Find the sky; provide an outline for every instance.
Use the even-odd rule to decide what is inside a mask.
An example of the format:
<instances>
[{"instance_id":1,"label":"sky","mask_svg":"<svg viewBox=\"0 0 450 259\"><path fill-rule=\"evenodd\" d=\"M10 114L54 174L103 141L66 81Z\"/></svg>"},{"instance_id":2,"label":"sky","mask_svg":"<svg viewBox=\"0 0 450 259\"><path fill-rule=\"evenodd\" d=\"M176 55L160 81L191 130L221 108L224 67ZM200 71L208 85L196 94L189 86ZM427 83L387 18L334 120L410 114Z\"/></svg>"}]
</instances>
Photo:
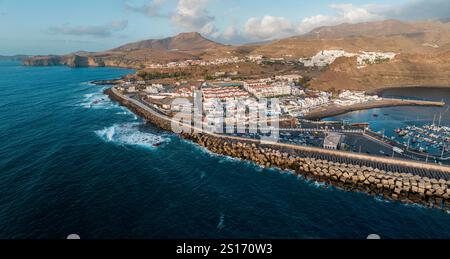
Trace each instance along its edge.
<instances>
[{"instance_id":1,"label":"sky","mask_svg":"<svg viewBox=\"0 0 450 259\"><path fill-rule=\"evenodd\" d=\"M450 18L450 0L317 0L313 1L295 0L76 0L41 0L37 1L23 0L0 0L0 55L27 54L31 55L64 54L82 50L87 51L98 51L107 50L133 41L169 37L179 33L196 31L208 38L222 43L237 44L266 41L306 33L317 27L388 19L419 20Z\"/></svg>"}]
</instances>

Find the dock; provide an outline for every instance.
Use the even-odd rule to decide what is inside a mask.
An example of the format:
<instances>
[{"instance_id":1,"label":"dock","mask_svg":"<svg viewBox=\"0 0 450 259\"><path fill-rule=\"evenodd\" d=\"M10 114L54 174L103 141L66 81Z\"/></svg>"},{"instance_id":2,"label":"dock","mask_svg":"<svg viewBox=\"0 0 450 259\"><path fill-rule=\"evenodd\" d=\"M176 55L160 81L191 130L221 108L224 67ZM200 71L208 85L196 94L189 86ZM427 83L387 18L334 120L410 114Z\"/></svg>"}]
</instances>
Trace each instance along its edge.
<instances>
[{"instance_id":1,"label":"dock","mask_svg":"<svg viewBox=\"0 0 450 259\"><path fill-rule=\"evenodd\" d=\"M381 100L368 103L354 104L356 105L348 106L330 105L326 107L321 107L316 109L312 111L308 114L304 116L304 119L311 120L319 120L344 114L356 111L372 109L379 108L394 107L405 106L414 106L437 107L443 107L446 105L445 102L437 101L416 100L402 99L397 99L385 98Z\"/></svg>"}]
</instances>

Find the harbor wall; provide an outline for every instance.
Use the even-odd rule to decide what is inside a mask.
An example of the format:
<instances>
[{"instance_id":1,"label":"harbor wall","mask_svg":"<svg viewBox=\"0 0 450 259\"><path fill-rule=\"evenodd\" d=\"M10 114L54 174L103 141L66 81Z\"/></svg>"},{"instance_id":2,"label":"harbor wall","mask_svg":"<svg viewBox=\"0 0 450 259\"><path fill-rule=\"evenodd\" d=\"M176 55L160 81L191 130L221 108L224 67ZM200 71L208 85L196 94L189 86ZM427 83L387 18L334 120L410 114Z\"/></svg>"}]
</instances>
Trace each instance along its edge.
<instances>
[{"instance_id":1,"label":"harbor wall","mask_svg":"<svg viewBox=\"0 0 450 259\"><path fill-rule=\"evenodd\" d=\"M357 104L350 106L346 106L330 105L326 108L319 108L310 112L310 113L304 116L304 119L311 120L320 120L326 118L333 117L352 112L356 111L380 108L410 106L438 107L445 107L445 102L432 101L399 99L394 99L384 98L383 100L366 103Z\"/></svg>"},{"instance_id":2,"label":"harbor wall","mask_svg":"<svg viewBox=\"0 0 450 259\"><path fill-rule=\"evenodd\" d=\"M450 182L443 179L434 179L406 173L388 172L376 168L347 163L339 163L331 161L318 159L309 156L310 152L304 151L333 152L316 148L302 147L293 147L283 144L266 144L253 140L206 133L191 134L183 133L180 135L186 139L192 141L214 153L244 160L252 161L264 167L275 167L293 172L294 174L350 191L360 191L376 196L381 196L387 199L397 200L402 202L420 204L425 206L448 210L450 209ZM171 131L171 125L170 121L134 102L128 100L114 91L107 90L106 94L128 108L133 112L159 127L166 130ZM383 158L366 158L378 160L383 159L387 163L398 163L404 167L406 163L410 166L435 167L447 174L448 167L431 166L415 162L409 162ZM358 154L347 154L351 156L358 156Z\"/></svg>"}]
</instances>

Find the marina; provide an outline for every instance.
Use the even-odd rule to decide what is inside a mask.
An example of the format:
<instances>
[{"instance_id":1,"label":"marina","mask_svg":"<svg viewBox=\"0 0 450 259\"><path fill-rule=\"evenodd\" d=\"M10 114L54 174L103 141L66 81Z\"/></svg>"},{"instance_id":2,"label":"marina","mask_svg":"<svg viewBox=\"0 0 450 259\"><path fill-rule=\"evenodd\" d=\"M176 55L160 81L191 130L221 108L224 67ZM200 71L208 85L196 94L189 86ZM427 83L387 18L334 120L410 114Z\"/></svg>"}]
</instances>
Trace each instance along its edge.
<instances>
[{"instance_id":1,"label":"marina","mask_svg":"<svg viewBox=\"0 0 450 259\"><path fill-rule=\"evenodd\" d=\"M398 138L403 145L408 149L414 150L418 152L429 154L433 156L439 157L443 160L447 160L450 159L449 155L450 135L450 128L445 126L440 126L432 124L433 125L426 125L422 127L414 126L408 126L403 129L397 129L396 131Z\"/></svg>"}]
</instances>

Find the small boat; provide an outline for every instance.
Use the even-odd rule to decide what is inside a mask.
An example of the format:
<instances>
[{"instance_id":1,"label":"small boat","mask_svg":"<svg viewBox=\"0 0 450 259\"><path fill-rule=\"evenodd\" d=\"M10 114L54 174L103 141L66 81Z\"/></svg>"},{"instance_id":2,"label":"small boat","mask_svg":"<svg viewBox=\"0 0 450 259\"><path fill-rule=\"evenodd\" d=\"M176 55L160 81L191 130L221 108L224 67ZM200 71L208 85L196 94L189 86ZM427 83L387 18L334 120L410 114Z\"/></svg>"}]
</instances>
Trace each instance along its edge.
<instances>
[{"instance_id":1,"label":"small boat","mask_svg":"<svg viewBox=\"0 0 450 259\"><path fill-rule=\"evenodd\" d=\"M163 143L162 142L158 142L158 143L153 144L153 147L158 147L162 145Z\"/></svg>"},{"instance_id":2,"label":"small boat","mask_svg":"<svg viewBox=\"0 0 450 259\"><path fill-rule=\"evenodd\" d=\"M373 114L373 117L377 117L376 118L380 116L377 114Z\"/></svg>"}]
</instances>

